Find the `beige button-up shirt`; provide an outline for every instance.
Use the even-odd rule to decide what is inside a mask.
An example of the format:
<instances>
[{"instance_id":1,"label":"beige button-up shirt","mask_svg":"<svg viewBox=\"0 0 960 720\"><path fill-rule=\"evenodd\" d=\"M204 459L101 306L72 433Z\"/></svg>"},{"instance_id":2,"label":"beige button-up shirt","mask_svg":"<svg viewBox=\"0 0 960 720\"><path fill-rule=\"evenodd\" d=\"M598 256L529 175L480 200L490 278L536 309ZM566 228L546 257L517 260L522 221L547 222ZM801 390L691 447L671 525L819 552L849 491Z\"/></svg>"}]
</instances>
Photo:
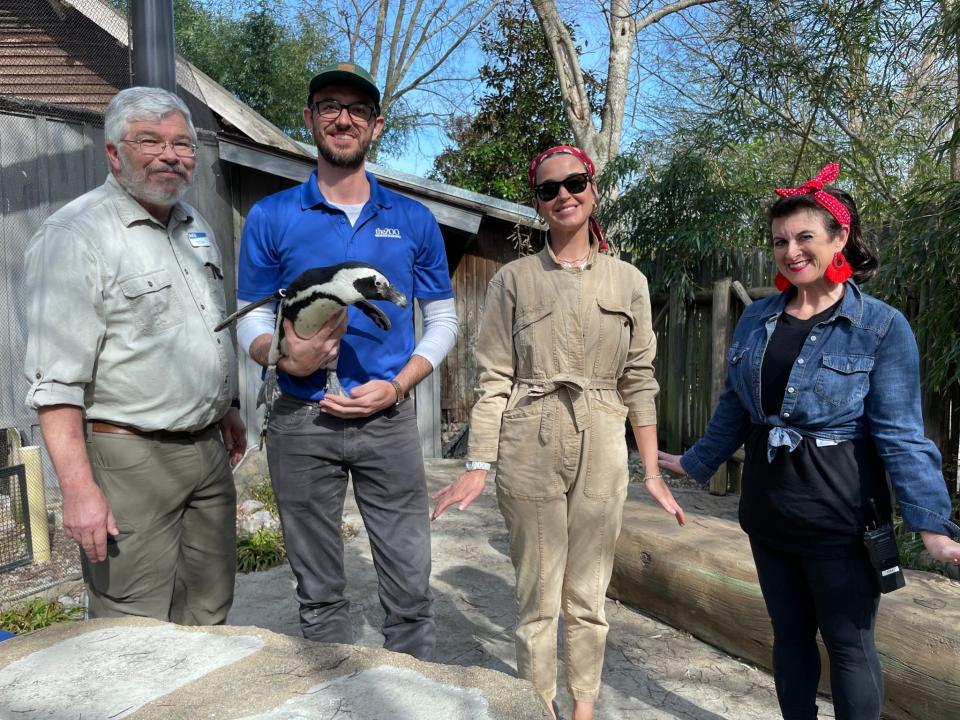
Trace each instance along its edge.
<instances>
[{"instance_id":1,"label":"beige button-up shirt","mask_svg":"<svg viewBox=\"0 0 960 720\"><path fill-rule=\"evenodd\" d=\"M84 408L87 420L101 420L146 430L194 431L205 427L223 417L236 393L237 362L229 332L212 330L225 315L222 260L211 229L195 210L182 202L174 207L167 227L154 218L110 176L103 185L71 202L49 217L31 240L25 255L25 279L29 295L28 336L24 368L31 382L26 402L32 409L64 403Z\"/></svg>"},{"instance_id":2,"label":"beige button-up shirt","mask_svg":"<svg viewBox=\"0 0 960 720\"><path fill-rule=\"evenodd\" d=\"M539 416L540 443L549 444L556 413L571 407L575 427L582 431L591 425L597 409L623 413L633 426L656 425L655 397L658 390L653 367L657 344L651 325L650 301L646 277L632 265L593 250L585 268L562 268L548 244L540 253L505 264L489 284L476 350L478 365L478 400L471 413L468 459L491 462L497 460L503 418ZM568 394L570 403L556 403L555 396L560 393Z\"/></svg>"}]
</instances>

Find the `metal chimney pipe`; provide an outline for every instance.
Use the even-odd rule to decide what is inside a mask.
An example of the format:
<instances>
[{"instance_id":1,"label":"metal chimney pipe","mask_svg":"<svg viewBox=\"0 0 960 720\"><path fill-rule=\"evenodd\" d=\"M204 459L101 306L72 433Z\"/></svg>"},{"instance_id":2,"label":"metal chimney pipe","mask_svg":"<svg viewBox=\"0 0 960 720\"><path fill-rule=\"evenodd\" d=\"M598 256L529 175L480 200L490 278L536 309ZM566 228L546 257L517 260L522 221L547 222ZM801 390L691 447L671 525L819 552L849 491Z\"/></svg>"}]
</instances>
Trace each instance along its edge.
<instances>
[{"instance_id":1,"label":"metal chimney pipe","mask_svg":"<svg viewBox=\"0 0 960 720\"><path fill-rule=\"evenodd\" d=\"M174 93L177 91L176 70L176 50L174 37L173 0L132 0L129 4L131 16L132 36L131 40L133 75L133 85L159 87Z\"/></svg>"}]
</instances>

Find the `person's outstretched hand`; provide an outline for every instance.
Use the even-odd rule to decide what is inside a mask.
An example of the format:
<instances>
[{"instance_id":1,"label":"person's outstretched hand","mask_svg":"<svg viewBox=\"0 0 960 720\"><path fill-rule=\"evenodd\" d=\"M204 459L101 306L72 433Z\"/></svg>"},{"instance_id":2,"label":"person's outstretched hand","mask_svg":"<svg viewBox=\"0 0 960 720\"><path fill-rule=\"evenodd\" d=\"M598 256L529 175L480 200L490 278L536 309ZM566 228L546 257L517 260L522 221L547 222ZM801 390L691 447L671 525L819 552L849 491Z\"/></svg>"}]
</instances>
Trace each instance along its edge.
<instances>
[{"instance_id":1,"label":"person's outstretched hand","mask_svg":"<svg viewBox=\"0 0 960 720\"><path fill-rule=\"evenodd\" d=\"M435 520L449 507L454 504L458 504L458 510L463 511L481 494L484 488L487 470L473 470L464 472L456 481L433 494L431 498L437 502L430 520Z\"/></svg>"},{"instance_id":2,"label":"person's outstretched hand","mask_svg":"<svg viewBox=\"0 0 960 720\"><path fill-rule=\"evenodd\" d=\"M658 502L665 511L675 516L679 526L685 526L685 516L683 510L673 497L672 493L661 476L654 476L644 481L645 488Z\"/></svg>"},{"instance_id":3,"label":"person's outstretched hand","mask_svg":"<svg viewBox=\"0 0 960 720\"><path fill-rule=\"evenodd\" d=\"M660 468L668 470L673 473L682 476L686 476L687 474L680 462L681 456L669 454L662 451L658 451L658 464Z\"/></svg>"},{"instance_id":4,"label":"person's outstretched hand","mask_svg":"<svg viewBox=\"0 0 960 720\"><path fill-rule=\"evenodd\" d=\"M949 563L960 564L960 544L945 535L928 531L921 531L920 534L927 551L935 560Z\"/></svg>"}]
</instances>

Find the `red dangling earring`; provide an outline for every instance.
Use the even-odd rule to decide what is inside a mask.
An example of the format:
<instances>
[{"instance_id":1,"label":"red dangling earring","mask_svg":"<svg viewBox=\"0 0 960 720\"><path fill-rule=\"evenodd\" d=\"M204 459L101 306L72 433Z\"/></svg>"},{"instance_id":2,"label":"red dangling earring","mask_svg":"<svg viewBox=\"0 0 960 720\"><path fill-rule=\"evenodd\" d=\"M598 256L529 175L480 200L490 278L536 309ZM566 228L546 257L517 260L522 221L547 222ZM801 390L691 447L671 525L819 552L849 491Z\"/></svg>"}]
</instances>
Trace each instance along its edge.
<instances>
[{"instance_id":1,"label":"red dangling earring","mask_svg":"<svg viewBox=\"0 0 960 720\"><path fill-rule=\"evenodd\" d=\"M845 282L852 276L853 272L852 268L842 252L837 252L824 274L825 279L837 284L841 284Z\"/></svg>"},{"instance_id":2,"label":"red dangling earring","mask_svg":"<svg viewBox=\"0 0 960 720\"><path fill-rule=\"evenodd\" d=\"M783 292L787 290L791 287L791 284L787 278L778 271L774 278L774 284L779 291Z\"/></svg>"}]
</instances>

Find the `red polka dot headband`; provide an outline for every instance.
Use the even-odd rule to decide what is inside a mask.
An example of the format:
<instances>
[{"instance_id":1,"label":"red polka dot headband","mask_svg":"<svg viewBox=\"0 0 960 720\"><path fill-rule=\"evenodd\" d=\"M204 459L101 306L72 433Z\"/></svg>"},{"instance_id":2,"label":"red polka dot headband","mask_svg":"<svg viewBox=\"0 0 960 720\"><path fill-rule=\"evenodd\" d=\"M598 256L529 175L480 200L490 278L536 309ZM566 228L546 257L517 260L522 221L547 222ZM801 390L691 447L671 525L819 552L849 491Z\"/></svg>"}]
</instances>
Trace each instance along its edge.
<instances>
[{"instance_id":1,"label":"red polka dot headband","mask_svg":"<svg viewBox=\"0 0 960 720\"><path fill-rule=\"evenodd\" d=\"M851 221L849 210L839 199L823 189L826 184L834 182L839 175L840 169L839 163L826 164L817 176L796 188L776 188L774 192L780 197L785 198L809 193L813 198L833 215L840 225L849 228Z\"/></svg>"},{"instance_id":2,"label":"red polka dot headband","mask_svg":"<svg viewBox=\"0 0 960 720\"><path fill-rule=\"evenodd\" d=\"M528 183L531 190L536 184L536 174L539 168L546 159L557 154L569 154L575 157L583 164L586 171L591 180L595 180L595 167L593 162L587 154L577 147L566 145L560 145L548 149L537 155L530 163L528 171ZM598 238L599 252L609 252L609 247L602 229L595 217L591 215L588 222L590 230Z\"/></svg>"}]
</instances>

